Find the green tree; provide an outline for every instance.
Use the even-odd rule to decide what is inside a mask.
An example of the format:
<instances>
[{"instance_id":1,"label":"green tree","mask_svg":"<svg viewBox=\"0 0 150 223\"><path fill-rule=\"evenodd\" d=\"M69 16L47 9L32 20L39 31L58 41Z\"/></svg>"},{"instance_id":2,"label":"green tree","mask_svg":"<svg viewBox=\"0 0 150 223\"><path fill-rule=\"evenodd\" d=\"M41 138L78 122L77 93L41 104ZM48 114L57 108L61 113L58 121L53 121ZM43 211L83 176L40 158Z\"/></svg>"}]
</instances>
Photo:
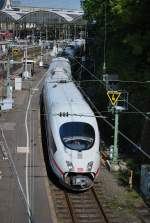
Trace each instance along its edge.
<instances>
[{"instance_id":1,"label":"green tree","mask_svg":"<svg viewBox=\"0 0 150 223\"><path fill-rule=\"evenodd\" d=\"M91 23L93 21L97 21L94 30L94 35L95 41L90 50L92 56L95 57L98 76L102 70L104 46L105 15L105 9L107 16L107 36L106 53L107 71L113 73L118 73L120 80L132 80L143 81L150 80L150 40L150 7L149 0L85 0L83 7L86 19ZM119 87L129 91L129 101L143 111L150 111L150 105L149 101L150 87L146 86L139 86L136 84L123 84ZM126 131L129 137L139 143L144 135L148 135L149 127L147 123L143 126L143 118L140 116L134 116L130 115L122 121L122 126ZM147 142L143 146L148 147L150 143L147 136ZM130 106L128 110L132 111Z\"/></svg>"}]
</instances>

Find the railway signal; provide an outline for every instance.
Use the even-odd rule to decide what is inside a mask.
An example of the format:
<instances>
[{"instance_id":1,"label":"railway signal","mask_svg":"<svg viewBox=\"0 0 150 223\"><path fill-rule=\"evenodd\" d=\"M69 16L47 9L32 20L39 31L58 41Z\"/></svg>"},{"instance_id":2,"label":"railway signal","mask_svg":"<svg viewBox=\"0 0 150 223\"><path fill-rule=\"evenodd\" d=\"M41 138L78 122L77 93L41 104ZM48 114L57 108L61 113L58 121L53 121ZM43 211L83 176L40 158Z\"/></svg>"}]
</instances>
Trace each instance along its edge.
<instances>
[{"instance_id":1,"label":"railway signal","mask_svg":"<svg viewBox=\"0 0 150 223\"><path fill-rule=\"evenodd\" d=\"M13 48L12 51L13 56L17 56L21 53L20 52L19 48Z\"/></svg>"},{"instance_id":2,"label":"railway signal","mask_svg":"<svg viewBox=\"0 0 150 223\"><path fill-rule=\"evenodd\" d=\"M115 116L115 120L114 137L114 144L110 146L110 155L112 159L112 170L118 171L117 170L119 169L118 162L118 138L119 120L119 113L125 110L127 110L128 94L128 92L122 91L107 91L107 95L111 104L111 109L109 105L109 111L111 111Z\"/></svg>"},{"instance_id":3,"label":"railway signal","mask_svg":"<svg viewBox=\"0 0 150 223\"><path fill-rule=\"evenodd\" d=\"M117 102L121 94L121 92L115 91L109 91L108 90L107 95L110 101L113 106L116 105Z\"/></svg>"}]
</instances>

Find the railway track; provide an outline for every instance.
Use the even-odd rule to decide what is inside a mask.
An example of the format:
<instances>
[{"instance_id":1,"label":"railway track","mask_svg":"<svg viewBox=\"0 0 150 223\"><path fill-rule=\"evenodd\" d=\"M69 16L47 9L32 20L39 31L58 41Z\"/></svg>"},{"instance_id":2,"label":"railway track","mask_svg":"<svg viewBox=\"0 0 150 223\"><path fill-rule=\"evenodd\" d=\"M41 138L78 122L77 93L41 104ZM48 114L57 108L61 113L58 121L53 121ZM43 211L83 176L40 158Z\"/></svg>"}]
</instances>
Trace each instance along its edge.
<instances>
[{"instance_id":1,"label":"railway track","mask_svg":"<svg viewBox=\"0 0 150 223\"><path fill-rule=\"evenodd\" d=\"M100 202L99 196L97 194L96 190L93 188L85 192L79 193L70 193L62 190L56 187L54 184L50 183L50 188L52 193L52 197L54 202L54 206L56 211L56 214L58 219L58 223L110 223L104 210Z\"/></svg>"}]
</instances>

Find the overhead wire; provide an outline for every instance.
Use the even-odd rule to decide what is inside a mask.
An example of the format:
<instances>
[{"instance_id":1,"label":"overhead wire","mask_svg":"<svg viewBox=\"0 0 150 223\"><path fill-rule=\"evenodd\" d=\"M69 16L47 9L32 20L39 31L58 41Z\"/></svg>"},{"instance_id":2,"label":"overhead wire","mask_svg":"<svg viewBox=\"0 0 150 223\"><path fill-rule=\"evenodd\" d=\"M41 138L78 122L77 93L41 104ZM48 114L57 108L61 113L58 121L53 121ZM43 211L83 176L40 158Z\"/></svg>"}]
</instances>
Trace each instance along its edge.
<instances>
[{"instance_id":1,"label":"overhead wire","mask_svg":"<svg viewBox=\"0 0 150 223\"><path fill-rule=\"evenodd\" d=\"M150 82L149 80L145 81L131 80L125 80L115 79L117 80L112 80L110 81L116 82L129 83L143 84L147 84L145 83L149 84Z\"/></svg>"},{"instance_id":2,"label":"overhead wire","mask_svg":"<svg viewBox=\"0 0 150 223\"><path fill-rule=\"evenodd\" d=\"M142 149L128 137L123 133L120 130L118 131L120 135L133 145L140 151L148 158L150 159L150 155L147 153ZM101 112L100 112L91 100L86 94L80 86L78 84L78 88L80 89L84 96L85 96L92 106L97 112L100 116L102 116ZM129 104L131 107L131 104L133 108L137 110L136 111L142 115L147 119L150 120L150 117L149 117L143 113L143 112L138 109L133 105L131 103ZM105 122L113 129L115 128L114 125L111 124L108 120L104 119L103 118L104 122ZM97 78L95 74L94 74L86 68L85 70L92 74L92 76L93 76L101 83L102 81ZM83 66L79 61L79 63L84 69L84 64ZM103 84L104 86L104 83Z\"/></svg>"},{"instance_id":3,"label":"overhead wire","mask_svg":"<svg viewBox=\"0 0 150 223\"><path fill-rule=\"evenodd\" d=\"M101 80L97 78L97 76L90 71L82 64L78 61L78 65L79 63L81 67L82 66L83 69L85 70L92 76L100 83L105 87L105 83ZM137 107L133 105L127 101L128 104L135 110L147 119L150 120L150 117L149 117L143 113L140 109L136 108ZM74 57L73 59L77 61L78 60Z\"/></svg>"},{"instance_id":4,"label":"overhead wire","mask_svg":"<svg viewBox=\"0 0 150 223\"><path fill-rule=\"evenodd\" d=\"M99 114L104 121L105 122L113 129L115 128L113 124L111 124L106 118L102 118L104 117L95 105L87 95L83 89L78 85L77 87L78 87L85 97L89 102L94 109L97 113L98 114ZM134 146L140 151L148 158L150 159L150 155L143 150L142 148L132 141L132 140L119 130L118 129L119 134Z\"/></svg>"},{"instance_id":5,"label":"overhead wire","mask_svg":"<svg viewBox=\"0 0 150 223\"><path fill-rule=\"evenodd\" d=\"M104 25L104 47L103 52L104 56L103 71L105 74L106 70L106 51L107 33L107 4L105 0L104 7ZM148 158L150 159L150 155L148 154L135 143L128 137L119 130L119 134L123 137L129 142L133 145L140 151ZM90 71L74 57L73 58L79 65L80 63L81 69L83 68L85 70L93 77L104 86L105 85L104 82L97 78L97 76ZM101 112L100 112L91 100L87 95L83 89L82 89L79 85L79 84L77 85L80 90L90 103L92 106L97 112L100 116L102 116ZM137 112L143 116L147 119L150 120L150 118L137 108L133 105L131 103L127 102L130 106L136 110L136 112ZM103 118L104 121L113 129L115 128L107 119Z\"/></svg>"},{"instance_id":6,"label":"overhead wire","mask_svg":"<svg viewBox=\"0 0 150 223\"><path fill-rule=\"evenodd\" d=\"M104 37L103 52L103 57L104 55L103 62L104 60L103 65L103 71L105 74L106 70L106 51L107 35L107 1L105 0L104 5ZM80 64L81 68L85 69L88 73L92 76L103 85L105 85L105 83L97 78L97 76L90 71L74 57L73 58L76 62ZM137 107L133 105L127 101L128 104L137 112L146 118L146 119L150 120L150 117L149 117L146 115L141 111L139 110L141 109L135 108ZM132 83L142 83L140 84L146 83L150 83L150 81L143 82L137 81L132 81ZM127 82L125 81L119 81L122 82ZM131 81L130 82L131 84Z\"/></svg>"}]
</instances>

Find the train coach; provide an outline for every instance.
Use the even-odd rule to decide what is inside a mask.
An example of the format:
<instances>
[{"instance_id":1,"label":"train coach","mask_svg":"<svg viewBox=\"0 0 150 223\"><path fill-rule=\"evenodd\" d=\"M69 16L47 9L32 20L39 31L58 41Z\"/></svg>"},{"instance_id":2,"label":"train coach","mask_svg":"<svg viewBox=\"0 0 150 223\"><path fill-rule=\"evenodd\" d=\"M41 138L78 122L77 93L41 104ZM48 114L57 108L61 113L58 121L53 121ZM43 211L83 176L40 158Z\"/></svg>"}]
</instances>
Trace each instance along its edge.
<instances>
[{"instance_id":1,"label":"train coach","mask_svg":"<svg viewBox=\"0 0 150 223\"><path fill-rule=\"evenodd\" d=\"M77 39L69 43L63 51L62 54L65 58L66 57L71 61L77 56L78 56L79 53L80 55L83 50L85 45L85 40L83 39Z\"/></svg>"},{"instance_id":2,"label":"train coach","mask_svg":"<svg viewBox=\"0 0 150 223\"><path fill-rule=\"evenodd\" d=\"M45 124L48 152L50 165L53 171L57 176L62 184L63 184L68 188L79 191L85 190L91 187L95 179L99 172L100 164L100 154L99 150L100 140L99 132L97 122L93 112L85 100L76 86L72 81L68 60L64 58L54 58L48 70L48 74L45 80L43 88L43 103L45 115Z\"/></svg>"}]
</instances>

